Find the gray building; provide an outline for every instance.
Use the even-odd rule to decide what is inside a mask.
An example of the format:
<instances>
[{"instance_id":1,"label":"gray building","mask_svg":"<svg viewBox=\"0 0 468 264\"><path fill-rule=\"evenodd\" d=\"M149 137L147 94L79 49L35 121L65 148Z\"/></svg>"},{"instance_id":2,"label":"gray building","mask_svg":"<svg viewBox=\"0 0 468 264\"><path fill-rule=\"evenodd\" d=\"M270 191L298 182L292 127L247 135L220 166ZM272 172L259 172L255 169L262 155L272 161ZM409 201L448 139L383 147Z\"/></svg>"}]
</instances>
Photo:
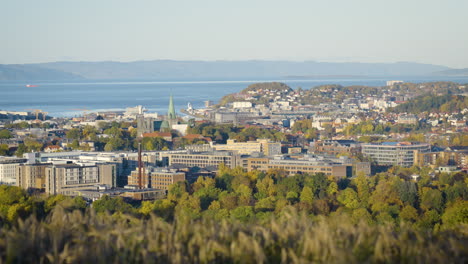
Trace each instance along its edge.
<instances>
[{"instance_id":1,"label":"gray building","mask_svg":"<svg viewBox=\"0 0 468 264\"><path fill-rule=\"evenodd\" d=\"M16 169L18 166L26 161L26 159L22 159L9 157L0 157L0 184L12 185L16 185Z\"/></svg>"},{"instance_id":2,"label":"gray building","mask_svg":"<svg viewBox=\"0 0 468 264\"><path fill-rule=\"evenodd\" d=\"M379 165L396 165L406 167L412 167L415 161L416 152L422 153L430 151L430 144L424 143L396 142L384 142L380 144L361 144L363 156L364 155L369 157Z\"/></svg>"}]
</instances>

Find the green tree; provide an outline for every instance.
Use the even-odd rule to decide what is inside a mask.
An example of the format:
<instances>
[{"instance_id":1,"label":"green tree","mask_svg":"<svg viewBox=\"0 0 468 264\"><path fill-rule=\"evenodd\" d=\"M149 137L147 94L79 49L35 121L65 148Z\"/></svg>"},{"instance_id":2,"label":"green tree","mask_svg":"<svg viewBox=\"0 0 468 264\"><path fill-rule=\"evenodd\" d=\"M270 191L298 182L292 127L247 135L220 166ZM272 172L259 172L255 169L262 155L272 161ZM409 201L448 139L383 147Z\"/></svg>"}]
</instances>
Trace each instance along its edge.
<instances>
[{"instance_id":1,"label":"green tree","mask_svg":"<svg viewBox=\"0 0 468 264\"><path fill-rule=\"evenodd\" d=\"M218 199L219 193L220 195L221 190L215 187L215 180L209 177L199 177L196 182L191 186L194 191L193 195L199 198L200 200L201 205L202 209L206 210L214 200Z\"/></svg>"},{"instance_id":2,"label":"green tree","mask_svg":"<svg viewBox=\"0 0 468 264\"><path fill-rule=\"evenodd\" d=\"M202 209L201 206L201 202L199 198L197 197L188 195L188 193L184 193L181 198L180 198L176 207L176 211L178 218L185 222L185 221L189 221L193 219L197 219L201 215L200 213Z\"/></svg>"},{"instance_id":3,"label":"green tree","mask_svg":"<svg viewBox=\"0 0 468 264\"><path fill-rule=\"evenodd\" d=\"M131 213L134 211L133 207L129 204L123 201L124 200L120 197L111 198L107 194L100 199L93 202L92 206L96 212L101 212L99 213L106 212L113 213L117 212L124 213Z\"/></svg>"},{"instance_id":4,"label":"green tree","mask_svg":"<svg viewBox=\"0 0 468 264\"><path fill-rule=\"evenodd\" d=\"M160 200L150 201L146 201L142 202L142 206L140 207L139 212L147 216L151 214L152 213L159 217L160 217L168 221L172 220L174 216L174 212L176 204L170 200L168 199L162 199Z\"/></svg>"},{"instance_id":5,"label":"green tree","mask_svg":"<svg viewBox=\"0 0 468 264\"><path fill-rule=\"evenodd\" d=\"M9 155L9 148L7 144L0 144L0 156L5 156Z\"/></svg>"},{"instance_id":6,"label":"green tree","mask_svg":"<svg viewBox=\"0 0 468 264\"><path fill-rule=\"evenodd\" d=\"M351 214L351 218L352 222L358 224L356 223L364 222L369 224L373 223L373 221L372 216L366 208L358 208L354 210L353 210Z\"/></svg>"},{"instance_id":7,"label":"green tree","mask_svg":"<svg viewBox=\"0 0 468 264\"><path fill-rule=\"evenodd\" d=\"M69 147L75 150L79 149L80 145L79 141L76 139L74 139L70 145Z\"/></svg>"},{"instance_id":8,"label":"green tree","mask_svg":"<svg viewBox=\"0 0 468 264\"><path fill-rule=\"evenodd\" d=\"M298 201L299 199L299 195L298 193L293 191L289 191L288 193L287 191L286 198L289 202L294 203Z\"/></svg>"},{"instance_id":9,"label":"green tree","mask_svg":"<svg viewBox=\"0 0 468 264\"><path fill-rule=\"evenodd\" d=\"M31 138L27 138L24 140L24 144L29 151L33 151L38 152L42 150L43 144Z\"/></svg>"},{"instance_id":10,"label":"green tree","mask_svg":"<svg viewBox=\"0 0 468 264\"><path fill-rule=\"evenodd\" d=\"M381 179L378 183L375 190L372 194L369 200L373 212L381 212L389 210L391 206L395 205L397 206L401 206L402 202L399 197L399 193L395 187L396 182L394 181L399 181L399 179L394 178L391 180Z\"/></svg>"},{"instance_id":11,"label":"green tree","mask_svg":"<svg viewBox=\"0 0 468 264\"><path fill-rule=\"evenodd\" d=\"M332 183L331 181L327 188L327 194L329 197L333 197L334 195L338 193L338 186L336 182L332 181Z\"/></svg>"},{"instance_id":12,"label":"green tree","mask_svg":"<svg viewBox=\"0 0 468 264\"><path fill-rule=\"evenodd\" d=\"M118 127L112 126L114 127L109 128L105 130L104 129L104 134L108 135L112 137L122 137L123 134L122 133L121 129L117 126Z\"/></svg>"},{"instance_id":13,"label":"green tree","mask_svg":"<svg viewBox=\"0 0 468 264\"><path fill-rule=\"evenodd\" d=\"M6 129L2 129L1 131L0 129L0 139L8 139L13 137L10 131Z\"/></svg>"},{"instance_id":14,"label":"green tree","mask_svg":"<svg viewBox=\"0 0 468 264\"><path fill-rule=\"evenodd\" d=\"M413 182L405 181L401 181L397 186L397 187L401 201L406 204L413 206L415 206L416 202L418 198L417 196L418 194L416 184Z\"/></svg>"},{"instance_id":15,"label":"green tree","mask_svg":"<svg viewBox=\"0 0 468 264\"><path fill-rule=\"evenodd\" d=\"M25 191L18 187L5 185L0 185L0 223L4 218L11 223L15 222L19 218L24 218L32 213L33 205L32 199L27 195Z\"/></svg>"},{"instance_id":16,"label":"green tree","mask_svg":"<svg viewBox=\"0 0 468 264\"><path fill-rule=\"evenodd\" d=\"M176 201L182 198L187 192L187 190L185 182L177 182L177 183L170 185L169 188L167 198L172 201Z\"/></svg>"},{"instance_id":17,"label":"green tree","mask_svg":"<svg viewBox=\"0 0 468 264\"><path fill-rule=\"evenodd\" d=\"M223 191L219 196L219 201L221 205L221 208L231 210L237 207L238 203L238 196L233 193L230 193L226 191Z\"/></svg>"},{"instance_id":18,"label":"green tree","mask_svg":"<svg viewBox=\"0 0 468 264\"><path fill-rule=\"evenodd\" d=\"M28 151L27 147L23 144L19 144L17 150L15 151L15 155L18 157L22 157L24 153L28 152Z\"/></svg>"},{"instance_id":19,"label":"green tree","mask_svg":"<svg viewBox=\"0 0 468 264\"><path fill-rule=\"evenodd\" d=\"M68 139L77 140L81 139L82 135L80 129L76 128L74 128L70 129L70 130L66 132L66 136Z\"/></svg>"},{"instance_id":20,"label":"green tree","mask_svg":"<svg viewBox=\"0 0 468 264\"><path fill-rule=\"evenodd\" d=\"M353 189L348 187L344 190L340 192L337 198L337 200L347 208L352 209L357 209L359 206L359 202L358 195Z\"/></svg>"},{"instance_id":21,"label":"green tree","mask_svg":"<svg viewBox=\"0 0 468 264\"><path fill-rule=\"evenodd\" d=\"M96 136L99 132L94 126L86 125L83 129L83 130L82 134L85 139L90 140L94 140Z\"/></svg>"},{"instance_id":22,"label":"green tree","mask_svg":"<svg viewBox=\"0 0 468 264\"><path fill-rule=\"evenodd\" d=\"M80 210L84 210L87 206L86 202L82 197L78 196L73 198L62 195L58 194L60 195L54 195L50 196L45 200L44 207L45 212L48 213L52 211L55 207L59 206L66 210L67 211Z\"/></svg>"},{"instance_id":23,"label":"green tree","mask_svg":"<svg viewBox=\"0 0 468 264\"><path fill-rule=\"evenodd\" d=\"M275 209L275 205L276 199L273 197L268 197L260 200L256 203L255 208L258 211L272 211Z\"/></svg>"},{"instance_id":24,"label":"green tree","mask_svg":"<svg viewBox=\"0 0 468 264\"><path fill-rule=\"evenodd\" d=\"M256 200L257 199L262 199L270 196L274 196L276 193L276 188L273 180L271 177L267 176L260 180L258 180L256 184L257 192L255 195Z\"/></svg>"},{"instance_id":25,"label":"green tree","mask_svg":"<svg viewBox=\"0 0 468 264\"><path fill-rule=\"evenodd\" d=\"M354 181L356 185L357 189L357 193L360 203L362 207L367 207L368 205L371 194L369 182L367 177L362 174L359 174Z\"/></svg>"},{"instance_id":26,"label":"green tree","mask_svg":"<svg viewBox=\"0 0 468 264\"><path fill-rule=\"evenodd\" d=\"M399 215L400 218L405 221L414 223L418 218L418 213L416 209L412 206L411 205L407 205L403 207Z\"/></svg>"},{"instance_id":27,"label":"green tree","mask_svg":"<svg viewBox=\"0 0 468 264\"><path fill-rule=\"evenodd\" d=\"M422 216L416 223L418 227L425 229L429 229L429 230L434 228L434 225L440 221L440 214L435 210L427 210Z\"/></svg>"},{"instance_id":28,"label":"green tree","mask_svg":"<svg viewBox=\"0 0 468 264\"><path fill-rule=\"evenodd\" d=\"M468 201L464 200L459 200L457 201L447 208L442 216L442 221L444 225L444 227L448 228L452 228L458 225L463 224L468 224Z\"/></svg>"},{"instance_id":29,"label":"green tree","mask_svg":"<svg viewBox=\"0 0 468 264\"><path fill-rule=\"evenodd\" d=\"M252 189L248 186L244 184L241 184L234 187L235 194L236 193L238 196L238 201L239 205L246 205L244 206L250 205L252 197Z\"/></svg>"},{"instance_id":30,"label":"green tree","mask_svg":"<svg viewBox=\"0 0 468 264\"><path fill-rule=\"evenodd\" d=\"M44 208L46 213L50 212L57 204L67 199L67 197L63 195L59 194L60 195L53 195L48 197L45 201L45 203Z\"/></svg>"},{"instance_id":31,"label":"green tree","mask_svg":"<svg viewBox=\"0 0 468 264\"><path fill-rule=\"evenodd\" d=\"M300 201L307 204L312 205L314 198L314 196L311 188L307 186L304 186L300 195Z\"/></svg>"},{"instance_id":32,"label":"green tree","mask_svg":"<svg viewBox=\"0 0 468 264\"><path fill-rule=\"evenodd\" d=\"M161 150L166 147L169 147L169 144L161 137L146 137L142 139L142 145L145 150Z\"/></svg>"},{"instance_id":33,"label":"green tree","mask_svg":"<svg viewBox=\"0 0 468 264\"><path fill-rule=\"evenodd\" d=\"M439 190L435 189L424 188L423 195L422 194L421 200L420 207L425 210L429 210L434 209L438 211L438 212L442 212L443 207L444 203L442 194Z\"/></svg>"},{"instance_id":34,"label":"green tree","mask_svg":"<svg viewBox=\"0 0 468 264\"><path fill-rule=\"evenodd\" d=\"M108 142L106 144L104 148L105 151L113 151L121 149L124 144L124 142L121 138L117 137L112 137L114 138L110 138Z\"/></svg>"},{"instance_id":35,"label":"green tree","mask_svg":"<svg viewBox=\"0 0 468 264\"><path fill-rule=\"evenodd\" d=\"M254 218L255 214L252 206L240 206L231 211L230 214L232 218L238 220L242 222L247 222L252 219Z\"/></svg>"}]
</instances>

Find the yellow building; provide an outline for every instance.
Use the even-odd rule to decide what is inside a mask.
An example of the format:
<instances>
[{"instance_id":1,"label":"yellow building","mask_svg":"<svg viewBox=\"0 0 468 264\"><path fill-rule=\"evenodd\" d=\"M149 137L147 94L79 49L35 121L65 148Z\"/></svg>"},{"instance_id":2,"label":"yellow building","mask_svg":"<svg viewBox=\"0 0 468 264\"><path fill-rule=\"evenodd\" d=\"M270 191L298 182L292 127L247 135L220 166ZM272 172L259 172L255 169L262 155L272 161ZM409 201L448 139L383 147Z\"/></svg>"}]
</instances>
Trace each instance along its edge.
<instances>
[{"instance_id":1,"label":"yellow building","mask_svg":"<svg viewBox=\"0 0 468 264\"><path fill-rule=\"evenodd\" d=\"M296 159L286 158L282 157L273 159L264 157L266 158L246 158L246 167L248 171L258 170L264 172L273 169L278 169L286 171L289 175L302 174L308 174L323 173L328 176L333 176L341 178L352 177L352 165L348 164L340 164L331 162L310 160L311 159Z\"/></svg>"},{"instance_id":2,"label":"yellow building","mask_svg":"<svg viewBox=\"0 0 468 264\"><path fill-rule=\"evenodd\" d=\"M170 170L162 168L145 167L144 170L142 167L142 176L141 183L142 187L147 188L160 189L164 190L168 190L170 185L175 184L173 183L181 182L185 181L185 172L178 172L174 170ZM139 186L139 173L138 168L132 172L128 179L128 185L133 186Z\"/></svg>"},{"instance_id":3,"label":"yellow building","mask_svg":"<svg viewBox=\"0 0 468 264\"><path fill-rule=\"evenodd\" d=\"M217 167L222 163L228 167L233 168L240 165L240 156L228 151L201 152L196 152L188 151L185 153L161 153L162 160L166 162L169 166L175 164L179 164L184 165L188 167L195 167L204 168L209 166L213 166Z\"/></svg>"},{"instance_id":4,"label":"yellow building","mask_svg":"<svg viewBox=\"0 0 468 264\"><path fill-rule=\"evenodd\" d=\"M31 189L43 190L46 187L45 182L45 171L48 166L51 166L51 164L20 164L16 169L16 185L26 190Z\"/></svg>"},{"instance_id":5,"label":"yellow building","mask_svg":"<svg viewBox=\"0 0 468 264\"><path fill-rule=\"evenodd\" d=\"M256 141L238 142L233 139L229 139L226 144L221 144L213 145L214 150L234 151L241 155L250 155L255 152L260 152L267 156L277 155L281 154L281 143L277 142L273 142L267 139L257 139Z\"/></svg>"}]
</instances>

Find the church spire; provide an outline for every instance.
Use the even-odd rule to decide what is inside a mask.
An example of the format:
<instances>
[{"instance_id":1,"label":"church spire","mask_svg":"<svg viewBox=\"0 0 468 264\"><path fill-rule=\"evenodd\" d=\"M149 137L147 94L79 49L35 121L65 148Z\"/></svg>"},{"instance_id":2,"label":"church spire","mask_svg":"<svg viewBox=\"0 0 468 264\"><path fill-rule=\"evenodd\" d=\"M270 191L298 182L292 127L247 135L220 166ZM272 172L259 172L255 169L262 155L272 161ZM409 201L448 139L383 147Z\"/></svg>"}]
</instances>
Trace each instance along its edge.
<instances>
[{"instance_id":1,"label":"church spire","mask_svg":"<svg viewBox=\"0 0 468 264\"><path fill-rule=\"evenodd\" d=\"M168 111L167 118L170 120L172 120L177 118L176 115L175 109L173 101L173 97L171 93L170 98Z\"/></svg>"}]
</instances>

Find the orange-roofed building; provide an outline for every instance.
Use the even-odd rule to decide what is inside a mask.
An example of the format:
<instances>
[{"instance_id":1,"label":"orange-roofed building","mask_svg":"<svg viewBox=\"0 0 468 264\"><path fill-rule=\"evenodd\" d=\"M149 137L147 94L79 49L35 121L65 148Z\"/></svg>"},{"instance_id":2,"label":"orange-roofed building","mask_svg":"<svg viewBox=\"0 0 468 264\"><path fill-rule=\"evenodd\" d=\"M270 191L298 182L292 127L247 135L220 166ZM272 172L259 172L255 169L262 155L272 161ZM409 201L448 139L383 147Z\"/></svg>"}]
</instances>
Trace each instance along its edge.
<instances>
[{"instance_id":1,"label":"orange-roofed building","mask_svg":"<svg viewBox=\"0 0 468 264\"><path fill-rule=\"evenodd\" d=\"M44 152L49 153L54 152L58 152L63 150L63 148L59 146L55 145L50 145L44 148Z\"/></svg>"},{"instance_id":2,"label":"orange-roofed building","mask_svg":"<svg viewBox=\"0 0 468 264\"><path fill-rule=\"evenodd\" d=\"M142 137L153 137L153 138L157 137L161 137L165 140L168 141L172 141L172 134L169 132L153 132L149 133L143 133Z\"/></svg>"}]
</instances>

